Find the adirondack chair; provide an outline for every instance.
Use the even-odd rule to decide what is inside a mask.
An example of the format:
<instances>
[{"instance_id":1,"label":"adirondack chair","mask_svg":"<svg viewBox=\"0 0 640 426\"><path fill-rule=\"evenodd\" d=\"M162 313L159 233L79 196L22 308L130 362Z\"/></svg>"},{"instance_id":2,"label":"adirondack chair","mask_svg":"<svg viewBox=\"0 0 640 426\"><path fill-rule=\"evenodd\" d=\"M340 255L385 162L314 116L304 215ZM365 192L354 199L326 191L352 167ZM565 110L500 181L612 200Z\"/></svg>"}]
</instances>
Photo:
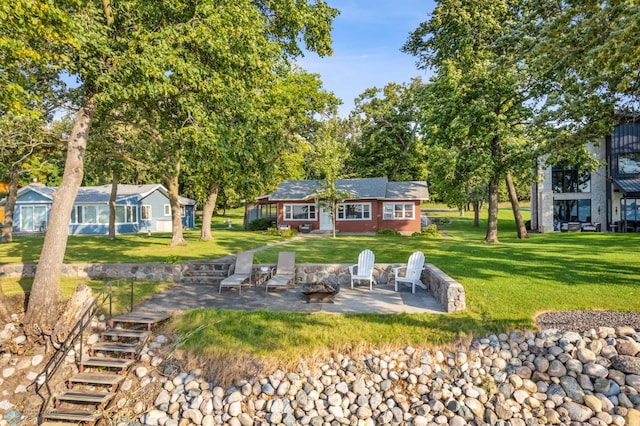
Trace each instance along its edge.
<instances>
[{"instance_id":1,"label":"adirondack chair","mask_svg":"<svg viewBox=\"0 0 640 426\"><path fill-rule=\"evenodd\" d=\"M239 295L241 292L242 284L248 280L251 284L251 274L253 263L253 259L254 255L253 252L242 252L237 255L236 260L235 267L232 274L220 282L219 287L219 292L220 294L223 287L238 287Z\"/></svg>"},{"instance_id":2,"label":"adirondack chair","mask_svg":"<svg viewBox=\"0 0 640 426\"><path fill-rule=\"evenodd\" d=\"M394 267L395 285L395 291L398 291L398 282L412 284L412 293L415 293L415 289L416 285L426 289L426 286L421 281L421 275L424 268L424 253L419 251L418 251L411 254L411 255L406 266ZM402 275L399 272L404 271Z\"/></svg>"},{"instance_id":3,"label":"adirondack chair","mask_svg":"<svg viewBox=\"0 0 640 426\"><path fill-rule=\"evenodd\" d=\"M295 252L280 252L278 256L278 263L271 278L265 283L265 294L267 294L270 287L282 287L287 288L292 281L295 283Z\"/></svg>"},{"instance_id":4,"label":"adirondack chair","mask_svg":"<svg viewBox=\"0 0 640 426\"><path fill-rule=\"evenodd\" d=\"M375 257L374 254L371 250L367 249L359 253L358 262L359 263L349 266L349 270L351 275L351 289L354 285L354 281L369 281L370 291L375 281L373 274Z\"/></svg>"}]
</instances>

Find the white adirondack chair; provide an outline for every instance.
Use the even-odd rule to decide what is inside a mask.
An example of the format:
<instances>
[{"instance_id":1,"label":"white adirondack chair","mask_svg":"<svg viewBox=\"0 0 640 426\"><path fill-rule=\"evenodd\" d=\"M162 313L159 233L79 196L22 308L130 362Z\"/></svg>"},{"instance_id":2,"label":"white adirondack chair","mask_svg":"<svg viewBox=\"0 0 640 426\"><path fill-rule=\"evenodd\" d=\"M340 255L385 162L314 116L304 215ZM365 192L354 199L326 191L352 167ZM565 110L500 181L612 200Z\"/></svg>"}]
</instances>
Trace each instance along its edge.
<instances>
[{"instance_id":1,"label":"white adirondack chair","mask_svg":"<svg viewBox=\"0 0 640 426\"><path fill-rule=\"evenodd\" d=\"M349 270L351 275L351 288L353 288L355 280L364 281L369 281L370 290L372 290L373 283L375 282L373 275L375 257L373 252L368 249L362 251L359 255L358 260L358 264L356 264L349 266Z\"/></svg>"},{"instance_id":2,"label":"white adirondack chair","mask_svg":"<svg viewBox=\"0 0 640 426\"><path fill-rule=\"evenodd\" d=\"M398 282L412 284L412 293L415 293L415 289L416 285L426 289L426 287L421 280L421 275L424 268L424 252L418 251L411 254L411 255L406 266L394 267L395 285L395 291L398 291ZM402 275L399 272L404 271Z\"/></svg>"}]
</instances>

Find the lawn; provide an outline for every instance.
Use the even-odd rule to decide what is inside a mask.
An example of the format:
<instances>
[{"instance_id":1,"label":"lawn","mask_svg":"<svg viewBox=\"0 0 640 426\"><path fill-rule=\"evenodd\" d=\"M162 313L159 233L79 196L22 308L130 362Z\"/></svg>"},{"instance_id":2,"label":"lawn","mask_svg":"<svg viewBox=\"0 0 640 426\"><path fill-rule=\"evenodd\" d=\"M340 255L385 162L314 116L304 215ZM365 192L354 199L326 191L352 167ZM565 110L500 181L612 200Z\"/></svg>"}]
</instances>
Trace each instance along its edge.
<instances>
[{"instance_id":1,"label":"lawn","mask_svg":"<svg viewBox=\"0 0 640 426\"><path fill-rule=\"evenodd\" d=\"M574 233L532 234L526 240L517 240L510 209L500 211L499 244L490 245L483 242L486 229L486 217L479 228L473 228L471 215L460 217L454 213L436 213L448 216L452 223L440 227L443 236L439 238L423 238L392 236L339 235L335 238L303 238L256 252L254 263L275 263L280 250L295 250L297 263L355 263L358 253L365 248L373 249L377 263L404 263L414 250L423 250L427 263L432 263L461 283L466 288L467 312L452 315L413 314L389 315L316 315L270 312L241 312L200 309L188 312L172 324L172 328L183 335L182 348L209 359L242 360L237 368L246 368L246 358L294 362L301 357L338 350L354 350L368 347L427 346L449 344L459 339L534 326L533 319L537 313L550 310L611 310L638 311L640 307L640 251L640 234ZM121 236L114 243L99 237L76 237L72 239L66 254L67 261L122 262L159 261L175 256L183 259L214 258L278 240L259 233L245 232L236 229L214 229L214 242L197 242L197 233L187 233L189 247L168 247L169 236ZM37 239L21 238L14 243L0 245L0 261L5 262L33 256L18 253L30 244L37 246ZM1 281L6 291L6 279Z\"/></svg>"}]
</instances>

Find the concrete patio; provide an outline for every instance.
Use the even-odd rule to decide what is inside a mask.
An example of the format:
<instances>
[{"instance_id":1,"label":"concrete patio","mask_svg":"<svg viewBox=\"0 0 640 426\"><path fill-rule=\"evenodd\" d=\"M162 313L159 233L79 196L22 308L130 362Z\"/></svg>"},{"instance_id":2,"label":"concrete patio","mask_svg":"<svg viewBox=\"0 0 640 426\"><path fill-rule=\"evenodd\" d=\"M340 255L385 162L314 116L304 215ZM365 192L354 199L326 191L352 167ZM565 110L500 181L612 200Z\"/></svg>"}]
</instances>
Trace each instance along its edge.
<instances>
[{"instance_id":1,"label":"concrete patio","mask_svg":"<svg viewBox=\"0 0 640 426\"><path fill-rule=\"evenodd\" d=\"M240 295L237 288L228 289L224 288L219 295L217 285L189 284L176 284L137 306L136 310L147 310L161 312L182 311L202 307L235 310L266 310L290 312L351 314L366 313L392 314L397 313L446 313L444 307L424 289L417 289L414 295L408 286L401 286L396 293L392 284L374 286L370 291L368 285L357 286L352 289L347 286L342 286L332 302L307 302L307 298L302 292L302 286L290 287L286 289L270 289L266 295L264 286L244 286Z\"/></svg>"}]
</instances>

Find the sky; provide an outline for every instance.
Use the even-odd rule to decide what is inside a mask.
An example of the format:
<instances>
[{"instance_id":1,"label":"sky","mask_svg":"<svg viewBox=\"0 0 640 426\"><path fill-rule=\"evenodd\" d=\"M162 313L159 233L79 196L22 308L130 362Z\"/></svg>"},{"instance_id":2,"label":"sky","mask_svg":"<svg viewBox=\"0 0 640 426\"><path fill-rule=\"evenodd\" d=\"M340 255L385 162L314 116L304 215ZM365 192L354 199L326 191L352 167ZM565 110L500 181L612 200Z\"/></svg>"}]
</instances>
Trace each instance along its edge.
<instances>
[{"instance_id":1,"label":"sky","mask_svg":"<svg viewBox=\"0 0 640 426\"><path fill-rule=\"evenodd\" d=\"M434 9L434 3L430 0L327 0L330 6L340 10L340 14L335 18L332 33L333 45L333 55L329 57L320 57L314 53L308 53L296 62L308 72L319 74L325 90L332 92L345 103L339 107L339 115L345 118L354 107L353 100L367 89L373 87L382 88L390 82L401 83L408 83L412 77L421 77L424 81L429 79L426 71L417 69L414 57L400 51L410 33L416 29L420 23L428 20L428 13Z\"/></svg>"}]
</instances>

